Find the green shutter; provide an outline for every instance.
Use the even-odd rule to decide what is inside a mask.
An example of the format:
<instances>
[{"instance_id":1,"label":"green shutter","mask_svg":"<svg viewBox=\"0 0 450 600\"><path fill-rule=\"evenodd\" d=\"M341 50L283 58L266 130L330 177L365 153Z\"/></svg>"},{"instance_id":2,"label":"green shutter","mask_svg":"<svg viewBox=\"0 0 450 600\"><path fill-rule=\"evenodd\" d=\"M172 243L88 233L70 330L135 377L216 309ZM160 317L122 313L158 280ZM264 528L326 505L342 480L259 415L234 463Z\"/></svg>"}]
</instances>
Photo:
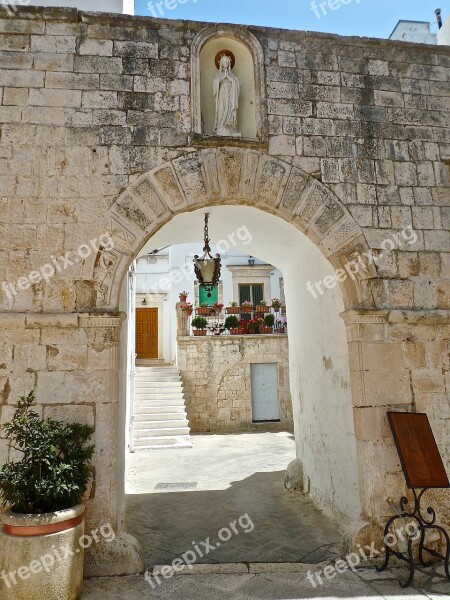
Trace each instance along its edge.
<instances>
[{"instance_id":1,"label":"green shutter","mask_svg":"<svg viewBox=\"0 0 450 600\"><path fill-rule=\"evenodd\" d=\"M239 303L242 307L243 302L247 301L251 301L251 294L250 285L241 284L240 286L239 284Z\"/></svg>"},{"instance_id":2,"label":"green shutter","mask_svg":"<svg viewBox=\"0 0 450 600\"><path fill-rule=\"evenodd\" d=\"M260 302L264 300L263 284L256 284L252 286L253 303L255 307L256 306L260 304Z\"/></svg>"},{"instance_id":3,"label":"green shutter","mask_svg":"<svg viewBox=\"0 0 450 600\"><path fill-rule=\"evenodd\" d=\"M212 290L211 294L211 298L208 298L208 293L204 288L200 286L199 289L199 303L200 305L206 303L210 306L211 306L216 302L218 302L218 286L217 286Z\"/></svg>"}]
</instances>

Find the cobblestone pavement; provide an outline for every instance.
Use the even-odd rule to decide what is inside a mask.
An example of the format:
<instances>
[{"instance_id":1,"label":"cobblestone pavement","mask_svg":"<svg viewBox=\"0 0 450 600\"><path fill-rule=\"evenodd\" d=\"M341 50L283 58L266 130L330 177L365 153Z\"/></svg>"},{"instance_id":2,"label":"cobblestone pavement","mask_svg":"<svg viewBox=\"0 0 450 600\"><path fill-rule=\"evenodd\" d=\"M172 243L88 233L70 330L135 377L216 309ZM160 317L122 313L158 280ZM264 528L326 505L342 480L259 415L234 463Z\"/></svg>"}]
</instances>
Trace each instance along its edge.
<instances>
[{"instance_id":1,"label":"cobblestone pavement","mask_svg":"<svg viewBox=\"0 0 450 600\"><path fill-rule=\"evenodd\" d=\"M194 436L194 449L164 450L130 456L128 473L129 490L135 492L127 497L126 530L136 536L143 546L146 566L167 563L193 547L191 541L216 540L219 531L244 514L248 514L255 527L250 533L240 532L213 552L199 559L197 563L262 562L297 562L316 563L336 557L340 538L336 524L324 516L309 499L298 493L288 493L283 489L284 471L295 455L293 436L288 433L264 433L255 434ZM154 486L160 482L173 483L199 482L199 491L174 493L154 493Z\"/></svg>"},{"instance_id":2,"label":"cobblestone pavement","mask_svg":"<svg viewBox=\"0 0 450 600\"><path fill-rule=\"evenodd\" d=\"M301 572L296 573L226 574L204 575L183 575L164 581L153 589L143 577L135 577L87 580L80 600L144 600L148 598L157 598L171 600L299 600L305 598L326 598L332 600L336 598L386 600L404 600L425 599L429 600L448 599L450 595L450 583L442 578L433 574L432 570L425 569L417 573L415 586L404 590L399 585L398 580L406 578L406 571L402 569L390 569L387 573L377 574L372 569L360 570L355 574L347 572L330 581L325 581L323 586L313 588L306 576L306 570L313 567L304 566ZM284 565L278 565L281 570Z\"/></svg>"}]
</instances>

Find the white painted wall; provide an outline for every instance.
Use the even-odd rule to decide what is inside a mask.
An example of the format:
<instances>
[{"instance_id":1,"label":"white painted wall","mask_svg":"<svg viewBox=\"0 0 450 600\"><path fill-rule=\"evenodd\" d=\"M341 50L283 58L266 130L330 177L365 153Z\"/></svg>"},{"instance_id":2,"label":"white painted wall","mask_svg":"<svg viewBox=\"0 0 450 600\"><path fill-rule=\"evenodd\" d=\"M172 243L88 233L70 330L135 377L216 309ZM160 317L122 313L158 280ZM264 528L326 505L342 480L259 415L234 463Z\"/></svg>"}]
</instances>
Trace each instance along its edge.
<instances>
[{"instance_id":1,"label":"white painted wall","mask_svg":"<svg viewBox=\"0 0 450 600\"><path fill-rule=\"evenodd\" d=\"M430 23L425 22L407 21L399 21L389 39L393 40L417 43L430 44L434 45L437 44L436 34L432 33Z\"/></svg>"},{"instance_id":2,"label":"white painted wall","mask_svg":"<svg viewBox=\"0 0 450 600\"><path fill-rule=\"evenodd\" d=\"M334 273L331 266L312 242L293 226L278 218L251 207L237 206L210 207L210 233L213 240L226 238L240 227L246 225L253 239L250 244L237 243L236 248L246 255L250 254L278 267L284 273L289 333L291 389L293 404L297 452L298 458L303 462L305 473L309 479L311 496L319 502L326 512L342 516L342 521L358 519L360 512L360 501L356 443L353 420L346 332L340 314L344 308L340 289L329 290L325 296L315 300L306 289L306 283L320 281L324 276ZM203 226L203 210L178 215L152 238L147 247L156 248L183 242L196 242Z\"/></svg>"},{"instance_id":3,"label":"white painted wall","mask_svg":"<svg viewBox=\"0 0 450 600\"><path fill-rule=\"evenodd\" d=\"M134 14L134 0L39 0L29 0L28 5L34 6L57 7L69 7L76 8L83 11L117 13L130 14Z\"/></svg>"},{"instance_id":4,"label":"white painted wall","mask_svg":"<svg viewBox=\"0 0 450 600\"><path fill-rule=\"evenodd\" d=\"M440 45L450 45L450 15L444 22L442 27L439 31L437 35L437 43Z\"/></svg>"}]
</instances>

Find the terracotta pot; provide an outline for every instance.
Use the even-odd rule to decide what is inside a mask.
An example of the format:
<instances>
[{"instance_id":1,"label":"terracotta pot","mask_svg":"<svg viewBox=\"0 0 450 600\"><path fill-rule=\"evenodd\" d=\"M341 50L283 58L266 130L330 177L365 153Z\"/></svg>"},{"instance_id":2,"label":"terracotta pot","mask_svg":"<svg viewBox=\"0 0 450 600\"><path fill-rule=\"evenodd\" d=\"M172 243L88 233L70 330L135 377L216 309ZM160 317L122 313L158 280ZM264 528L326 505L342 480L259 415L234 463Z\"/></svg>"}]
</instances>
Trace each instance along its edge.
<instances>
[{"instance_id":1,"label":"terracotta pot","mask_svg":"<svg viewBox=\"0 0 450 600\"><path fill-rule=\"evenodd\" d=\"M84 543L84 505L79 505L70 509L41 515L19 514L7 511L0 515L2 526L0 533L0 572L11 573L15 571L17 584L7 587L6 583L1 585L1 600L35 600L45 598L45 600L76 600L81 594L83 583ZM57 555L53 549L67 548L67 551L61 552ZM19 568L25 569L23 576L16 576Z\"/></svg>"},{"instance_id":2,"label":"terracotta pot","mask_svg":"<svg viewBox=\"0 0 450 600\"><path fill-rule=\"evenodd\" d=\"M227 307L226 310L226 314L236 315L240 314L241 310L240 307Z\"/></svg>"},{"instance_id":3,"label":"terracotta pot","mask_svg":"<svg viewBox=\"0 0 450 600\"><path fill-rule=\"evenodd\" d=\"M273 308L275 312L279 312L281 308L281 305L272 305L272 309Z\"/></svg>"},{"instance_id":4,"label":"terracotta pot","mask_svg":"<svg viewBox=\"0 0 450 600\"><path fill-rule=\"evenodd\" d=\"M187 317L190 317L192 315L193 311L192 309L185 309L184 312Z\"/></svg>"},{"instance_id":5,"label":"terracotta pot","mask_svg":"<svg viewBox=\"0 0 450 600\"><path fill-rule=\"evenodd\" d=\"M201 329L199 330L194 330L194 336L198 337L202 337L207 335L207 329Z\"/></svg>"},{"instance_id":6,"label":"terracotta pot","mask_svg":"<svg viewBox=\"0 0 450 600\"><path fill-rule=\"evenodd\" d=\"M258 305L255 307L255 311L259 313L269 313L270 311L270 307L265 305Z\"/></svg>"},{"instance_id":7,"label":"terracotta pot","mask_svg":"<svg viewBox=\"0 0 450 600\"><path fill-rule=\"evenodd\" d=\"M264 334L272 334L273 332L273 328L267 327L261 327L260 330L261 333Z\"/></svg>"},{"instance_id":8,"label":"terracotta pot","mask_svg":"<svg viewBox=\"0 0 450 600\"><path fill-rule=\"evenodd\" d=\"M248 307L242 306L241 308L241 312L245 313L249 313L253 312L253 307Z\"/></svg>"},{"instance_id":9,"label":"terracotta pot","mask_svg":"<svg viewBox=\"0 0 450 600\"><path fill-rule=\"evenodd\" d=\"M200 307L196 309L196 314L199 316L211 316L212 311L211 307Z\"/></svg>"},{"instance_id":10,"label":"terracotta pot","mask_svg":"<svg viewBox=\"0 0 450 600\"><path fill-rule=\"evenodd\" d=\"M242 335L242 328L234 328L236 329L231 329L230 332L231 335Z\"/></svg>"},{"instance_id":11,"label":"terracotta pot","mask_svg":"<svg viewBox=\"0 0 450 600\"><path fill-rule=\"evenodd\" d=\"M277 329L277 333L284 334L285 332L285 327L280 327Z\"/></svg>"}]
</instances>

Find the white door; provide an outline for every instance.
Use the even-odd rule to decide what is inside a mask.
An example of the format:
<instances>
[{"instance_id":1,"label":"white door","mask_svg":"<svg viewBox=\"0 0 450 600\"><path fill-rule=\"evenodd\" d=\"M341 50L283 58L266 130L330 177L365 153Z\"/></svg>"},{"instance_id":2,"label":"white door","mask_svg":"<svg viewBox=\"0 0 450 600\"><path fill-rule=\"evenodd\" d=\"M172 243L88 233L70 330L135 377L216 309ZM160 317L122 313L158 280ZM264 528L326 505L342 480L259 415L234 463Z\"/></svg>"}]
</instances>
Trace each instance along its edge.
<instances>
[{"instance_id":1,"label":"white door","mask_svg":"<svg viewBox=\"0 0 450 600\"><path fill-rule=\"evenodd\" d=\"M280 411L278 393L278 369L276 363L265 363L263 364L251 364L251 371L252 407L252 418L253 422L268 421L280 421Z\"/></svg>"}]
</instances>

